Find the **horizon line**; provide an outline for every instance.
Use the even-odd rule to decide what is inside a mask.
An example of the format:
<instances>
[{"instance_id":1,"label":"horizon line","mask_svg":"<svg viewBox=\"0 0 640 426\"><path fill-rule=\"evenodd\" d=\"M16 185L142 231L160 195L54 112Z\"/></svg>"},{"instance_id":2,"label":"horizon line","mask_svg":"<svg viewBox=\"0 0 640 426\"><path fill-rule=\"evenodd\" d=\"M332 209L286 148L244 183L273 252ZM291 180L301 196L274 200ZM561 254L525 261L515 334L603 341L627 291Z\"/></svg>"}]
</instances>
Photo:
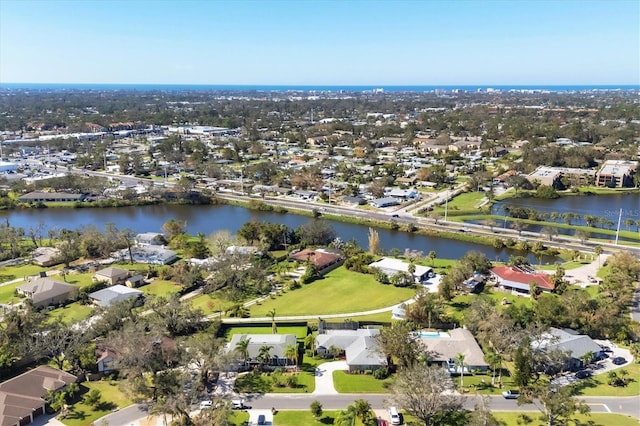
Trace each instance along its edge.
<instances>
[{"instance_id":1,"label":"horizon line","mask_svg":"<svg viewBox=\"0 0 640 426\"><path fill-rule=\"evenodd\" d=\"M362 87L431 87L454 86L493 86L497 87L512 86L530 86L539 87L543 86L554 87L562 86L567 87L590 86L606 86L610 87L621 86L631 86L640 87L640 83L434 83L430 84L420 83L180 83L154 82L150 83L132 82L36 82L12 81L10 82L0 82L0 86L5 85L110 85L136 85L140 86L149 85L199 86L278 86L282 87L301 86L332 87L339 86Z\"/></svg>"}]
</instances>

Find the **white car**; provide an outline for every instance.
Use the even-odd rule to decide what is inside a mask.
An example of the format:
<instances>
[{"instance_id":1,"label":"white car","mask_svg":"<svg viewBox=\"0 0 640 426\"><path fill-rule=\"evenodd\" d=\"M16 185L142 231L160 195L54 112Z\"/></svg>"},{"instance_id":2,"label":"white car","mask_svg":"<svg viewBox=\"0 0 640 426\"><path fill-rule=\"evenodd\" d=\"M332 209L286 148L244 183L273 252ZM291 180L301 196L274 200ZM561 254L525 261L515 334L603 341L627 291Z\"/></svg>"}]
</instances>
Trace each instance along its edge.
<instances>
[{"instance_id":1,"label":"white car","mask_svg":"<svg viewBox=\"0 0 640 426\"><path fill-rule=\"evenodd\" d=\"M214 403L210 400L204 400L206 401L201 401L199 405L200 409L205 409L212 408L213 404Z\"/></svg>"}]
</instances>

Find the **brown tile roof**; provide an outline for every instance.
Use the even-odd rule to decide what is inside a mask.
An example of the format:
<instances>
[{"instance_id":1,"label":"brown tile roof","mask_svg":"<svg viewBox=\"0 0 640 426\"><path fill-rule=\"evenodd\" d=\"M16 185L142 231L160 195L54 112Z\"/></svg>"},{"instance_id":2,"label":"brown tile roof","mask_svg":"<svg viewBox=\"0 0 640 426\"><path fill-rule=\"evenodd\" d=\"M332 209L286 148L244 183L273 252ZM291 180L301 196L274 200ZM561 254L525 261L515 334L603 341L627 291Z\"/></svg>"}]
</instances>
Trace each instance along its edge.
<instances>
[{"instance_id":1,"label":"brown tile roof","mask_svg":"<svg viewBox=\"0 0 640 426\"><path fill-rule=\"evenodd\" d=\"M321 270L335 262L341 258L338 254L315 250L305 249L291 256L291 258L300 262L304 262L309 261L319 270Z\"/></svg>"},{"instance_id":2,"label":"brown tile roof","mask_svg":"<svg viewBox=\"0 0 640 426\"><path fill-rule=\"evenodd\" d=\"M57 390L77 380L76 376L49 366L40 366L36 368L4 382L0 383L0 426L10 426L19 422L21 417L27 417L36 409L43 406L44 402L43 398L49 390Z\"/></svg>"}]
</instances>

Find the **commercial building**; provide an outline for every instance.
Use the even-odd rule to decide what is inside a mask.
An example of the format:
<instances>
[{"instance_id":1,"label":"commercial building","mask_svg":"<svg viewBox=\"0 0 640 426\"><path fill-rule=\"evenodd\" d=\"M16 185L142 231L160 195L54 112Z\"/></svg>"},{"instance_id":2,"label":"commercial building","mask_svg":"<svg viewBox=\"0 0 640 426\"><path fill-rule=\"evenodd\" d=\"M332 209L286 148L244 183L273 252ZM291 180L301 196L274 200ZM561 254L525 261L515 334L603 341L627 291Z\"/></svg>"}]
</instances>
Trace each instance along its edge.
<instances>
[{"instance_id":1,"label":"commercial building","mask_svg":"<svg viewBox=\"0 0 640 426\"><path fill-rule=\"evenodd\" d=\"M634 175L637 171L638 162L622 160L606 160L596 175L596 186L616 187L618 188L625 187L630 187L634 186Z\"/></svg>"}]
</instances>

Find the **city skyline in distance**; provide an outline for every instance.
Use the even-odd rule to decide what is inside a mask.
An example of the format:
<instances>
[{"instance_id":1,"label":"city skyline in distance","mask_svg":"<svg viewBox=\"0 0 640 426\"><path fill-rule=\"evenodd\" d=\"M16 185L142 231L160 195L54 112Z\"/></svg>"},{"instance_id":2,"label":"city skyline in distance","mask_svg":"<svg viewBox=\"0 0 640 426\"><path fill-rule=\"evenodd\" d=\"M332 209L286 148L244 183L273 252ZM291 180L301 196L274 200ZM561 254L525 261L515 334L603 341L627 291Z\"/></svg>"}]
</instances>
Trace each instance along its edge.
<instances>
[{"instance_id":1,"label":"city skyline in distance","mask_svg":"<svg viewBox=\"0 0 640 426\"><path fill-rule=\"evenodd\" d=\"M0 1L0 83L169 84L199 85L352 86L483 86L640 85L640 2L623 0L578 2L436 1L317 1L307 2L277 1L158 2L146 1L110 2L14 1Z\"/></svg>"}]
</instances>

